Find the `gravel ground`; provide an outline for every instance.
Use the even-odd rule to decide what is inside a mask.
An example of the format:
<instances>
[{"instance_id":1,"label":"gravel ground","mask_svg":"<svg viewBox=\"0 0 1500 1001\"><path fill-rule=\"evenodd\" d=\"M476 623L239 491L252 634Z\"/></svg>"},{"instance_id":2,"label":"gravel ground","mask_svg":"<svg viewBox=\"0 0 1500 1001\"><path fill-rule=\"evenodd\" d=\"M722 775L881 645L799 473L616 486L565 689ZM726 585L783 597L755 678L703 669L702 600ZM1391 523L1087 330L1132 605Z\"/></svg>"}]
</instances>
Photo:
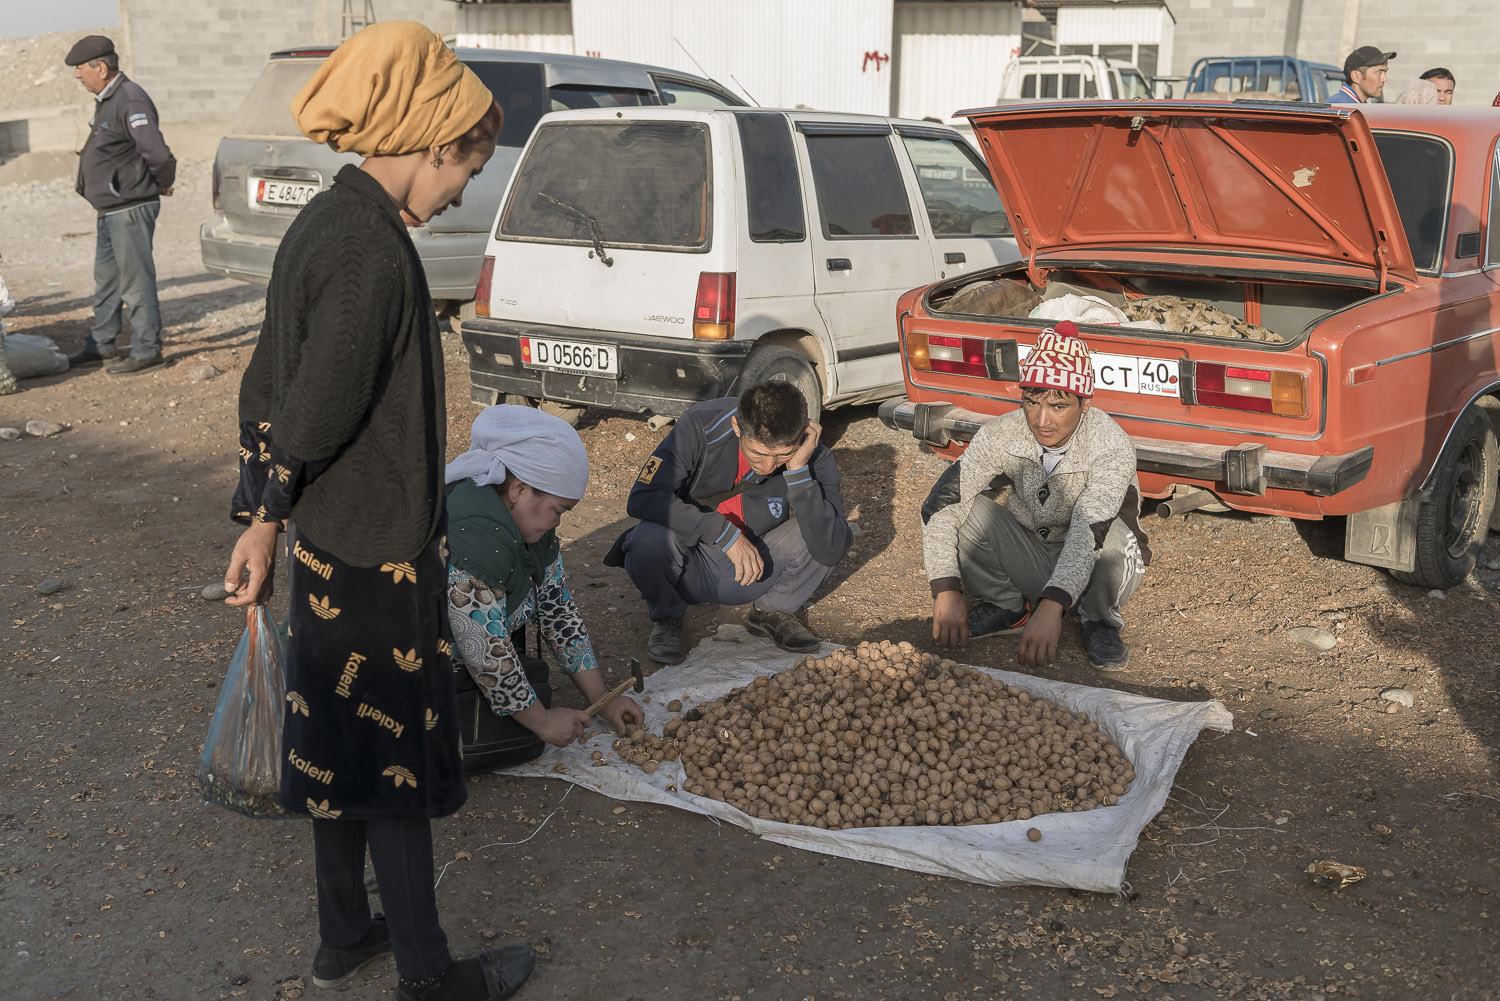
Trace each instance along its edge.
<instances>
[{"instance_id":1,"label":"gravel ground","mask_svg":"<svg viewBox=\"0 0 1500 1001\"><path fill-rule=\"evenodd\" d=\"M1149 518L1155 560L1128 612L1131 668L1107 679L1090 671L1071 626L1050 677L1181 700L1221 698L1237 717L1233 733L1205 733L1188 754L1171 801L1142 836L1119 898L1040 888L996 889L793 851L691 815L495 774L472 779L467 807L435 825L440 907L455 952L523 938L543 953L526 998L1174 998L1495 998L1497 860L1496 571L1487 568L1443 595L1397 585L1379 571L1339 561L1342 525L1198 513L1171 521ZM299 997L316 943L311 842L306 824L253 822L199 804L194 783L197 756L243 617L197 594L220 576L236 531L226 518L236 459L236 386L259 328L262 290L202 273L195 228L208 216L207 160L188 156L156 244L171 366L125 381L92 369L24 383L24 393L0 398L0 428L52 420L61 434L0 442L0 612L7 623L1 705L8 732L0 811L0 970L16 998ZM917 508L940 464L860 407L830 414L827 428L861 532L854 551L809 610L811 625L832 640L904 639L931 650ZM93 215L65 177L0 186L0 266L20 305L10 325L79 347L91 293ZM615 674L643 645L648 626L626 579L599 561L622 525L623 500L642 461L662 436L640 418L589 414L581 431L594 462L590 494L562 525L572 580L602 659ZM465 448L471 408L460 343L447 335L450 454ZM1369 878L1337 892L1310 884L1302 870L1317 858L1364 866ZM975 642L964 660L1012 668L1014 638ZM388 996L395 976L385 961L355 979L349 997ZM690 641L743 616L739 608L691 614ZM1297 626L1320 628L1335 644L1322 654L1288 638ZM1409 709L1380 698L1390 686L1410 693ZM1500 546L1483 558L1500 569Z\"/></svg>"}]
</instances>

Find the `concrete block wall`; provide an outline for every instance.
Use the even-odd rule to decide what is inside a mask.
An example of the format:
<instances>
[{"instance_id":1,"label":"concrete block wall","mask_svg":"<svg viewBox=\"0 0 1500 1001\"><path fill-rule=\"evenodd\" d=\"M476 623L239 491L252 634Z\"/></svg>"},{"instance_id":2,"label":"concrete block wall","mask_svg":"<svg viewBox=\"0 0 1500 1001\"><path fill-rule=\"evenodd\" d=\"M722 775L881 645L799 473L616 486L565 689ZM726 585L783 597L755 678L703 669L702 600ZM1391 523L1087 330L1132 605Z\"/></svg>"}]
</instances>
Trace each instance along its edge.
<instances>
[{"instance_id":1,"label":"concrete block wall","mask_svg":"<svg viewBox=\"0 0 1500 1001\"><path fill-rule=\"evenodd\" d=\"M237 0L119 0L120 26L115 42L122 55L122 67L152 95L164 122L228 122L243 99L272 51L300 45L336 43L340 38L342 0L259 0L252 4ZM375 0L375 12L381 20L414 19L446 35L454 31L455 5L447 0Z\"/></svg>"},{"instance_id":2,"label":"concrete block wall","mask_svg":"<svg viewBox=\"0 0 1500 1001\"><path fill-rule=\"evenodd\" d=\"M1416 6L1408 0L1303 0L1296 55L1304 58L1340 66L1352 47L1371 43L1399 53L1390 69L1388 98L1393 99L1408 80L1437 65L1451 69L1458 79L1455 104L1487 107L1500 89L1500 62L1494 58L1494 39L1500 36L1500 3L1495 0L1433 0ZM1289 0L1169 0L1168 6L1175 18L1173 73L1185 74L1195 60L1203 56L1281 54L1285 48ZM1352 28L1352 42L1345 33Z\"/></svg>"}]
</instances>

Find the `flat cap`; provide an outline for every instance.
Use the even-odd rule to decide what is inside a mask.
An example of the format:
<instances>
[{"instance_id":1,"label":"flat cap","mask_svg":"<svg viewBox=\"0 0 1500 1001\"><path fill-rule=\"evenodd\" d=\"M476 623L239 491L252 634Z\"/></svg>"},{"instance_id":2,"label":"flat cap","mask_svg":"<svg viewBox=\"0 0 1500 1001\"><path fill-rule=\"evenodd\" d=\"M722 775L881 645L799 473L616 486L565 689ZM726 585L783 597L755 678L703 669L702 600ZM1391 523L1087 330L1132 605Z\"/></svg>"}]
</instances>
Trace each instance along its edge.
<instances>
[{"instance_id":1,"label":"flat cap","mask_svg":"<svg viewBox=\"0 0 1500 1001\"><path fill-rule=\"evenodd\" d=\"M66 66L76 66L99 59L115 52L114 43L108 37L100 35L90 35L82 38L72 46L65 58Z\"/></svg>"},{"instance_id":2,"label":"flat cap","mask_svg":"<svg viewBox=\"0 0 1500 1001\"><path fill-rule=\"evenodd\" d=\"M1387 63L1396 57L1397 53L1393 51L1385 52L1374 46L1363 46L1353 51L1346 59L1344 63L1344 71L1346 76L1354 70L1378 66Z\"/></svg>"}]
</instances>

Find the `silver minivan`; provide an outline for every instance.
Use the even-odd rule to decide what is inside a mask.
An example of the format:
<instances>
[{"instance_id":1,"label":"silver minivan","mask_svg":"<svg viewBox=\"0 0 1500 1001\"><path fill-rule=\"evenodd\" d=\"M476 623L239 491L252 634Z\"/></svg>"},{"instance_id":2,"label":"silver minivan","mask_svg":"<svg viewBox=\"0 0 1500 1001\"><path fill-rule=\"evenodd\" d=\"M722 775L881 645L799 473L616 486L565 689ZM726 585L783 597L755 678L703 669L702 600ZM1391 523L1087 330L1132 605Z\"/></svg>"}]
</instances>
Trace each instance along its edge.
<instances>
[{"instance_id":1,"label":"silver minivan","mask_svg":"<svg viewBox=\"0 0 1500 1001\"><path fill-rule=\"evenodd\" d=\"M553 111L662 105L684 108L742 106L746 102L714 81L677 71L633 63L560 54L464 48L455 51L497 97L505 116L494 159L465 192L463 204L410 231L424 265L433 299L455 305L473 299L486 240L510 172L541 115ZM266 285L280 239L303 204L330 185L339 168L360 158L311 141L299 132L289 110L290 102L331 52L333 47L310 47L274 52L217 148L212 180L214 219L200 228L204 268L213 273Z\"/></svg>"}]
</instances>

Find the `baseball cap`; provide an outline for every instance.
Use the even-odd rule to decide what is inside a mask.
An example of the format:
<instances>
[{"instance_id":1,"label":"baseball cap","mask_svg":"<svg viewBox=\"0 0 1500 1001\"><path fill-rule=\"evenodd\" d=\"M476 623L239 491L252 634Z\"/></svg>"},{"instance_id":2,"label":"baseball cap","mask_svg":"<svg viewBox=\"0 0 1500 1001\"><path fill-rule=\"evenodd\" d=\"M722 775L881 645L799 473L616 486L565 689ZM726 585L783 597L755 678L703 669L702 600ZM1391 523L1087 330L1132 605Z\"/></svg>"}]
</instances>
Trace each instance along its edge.
<instances>
[{"instance_id":1,"label":"baseball cap","mask_svg":"<svg viewBox=\"0 0 1500 1001\"><path fill-rule=\"evenodd\" d=\"M1387 63L1396 57L1397 53L1393 51L1385 52L1375 46L1362 46L1351 52L1344 62L1344 72L1346 76L1356 69L1364 69Z\"/></svg>"}]
</instances>

